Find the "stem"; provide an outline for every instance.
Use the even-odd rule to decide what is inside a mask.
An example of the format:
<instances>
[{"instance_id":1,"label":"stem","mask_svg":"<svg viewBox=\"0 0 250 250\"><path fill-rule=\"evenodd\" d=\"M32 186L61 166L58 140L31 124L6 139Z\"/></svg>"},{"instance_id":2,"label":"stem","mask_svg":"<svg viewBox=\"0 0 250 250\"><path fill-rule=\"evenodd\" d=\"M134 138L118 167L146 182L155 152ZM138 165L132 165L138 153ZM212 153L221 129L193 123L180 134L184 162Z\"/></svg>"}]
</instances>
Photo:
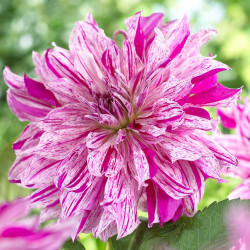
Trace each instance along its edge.
<instances>
[{"instance_id":1,"label":"stem","mask_svg":"<svg viewBox=\"0 0 250 250\"><path fill-rule=\"evenodd\" d=\"M107 243L106 241L106 250L113 250L112 245L111 239L108 239Z\"/></svg>"}]
</instances>

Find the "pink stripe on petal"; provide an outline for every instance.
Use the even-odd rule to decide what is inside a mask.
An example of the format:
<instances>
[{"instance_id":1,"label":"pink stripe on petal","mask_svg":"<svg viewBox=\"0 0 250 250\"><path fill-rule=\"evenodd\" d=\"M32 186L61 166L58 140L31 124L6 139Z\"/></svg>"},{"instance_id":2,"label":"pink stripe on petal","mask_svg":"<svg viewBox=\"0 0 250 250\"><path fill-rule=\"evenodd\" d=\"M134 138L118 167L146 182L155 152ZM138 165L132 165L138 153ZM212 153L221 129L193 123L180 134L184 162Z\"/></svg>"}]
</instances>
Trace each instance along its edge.
<instances>
[{"instance_id":1,"label":"pink stripe on petal","mask_svg":"<svg viewBox=\"0 0 250 250\"><path fill-rule=\"evenodd\" d=\"M23 89L25 86L24 82L23 77L17 75L11 72L12 71L8 68L10 67L5 67L4 71L3 72L3 76L6 83L10 88L17 89Z\"/></svg>"},{"instance_id":2,"label":"pink stripe on petal","mask_svg":"<svg viewBox=\"0 0 250 250\"><path fill-rule=\"evenodd\" d=\"M158 198L158 206L160 217L160 225L161 227L163 223L174 220L174 215L175 217L176 212L181 205L182 201L181 199L177 200L174 199L169 196L160 188L159 188L157 192Z\"/></svg>"},{"instance_id":3,"label":"pink stripe on petal","mask_svg":"<svg viewBox=\"0 0 250 250\"><path fill-rule=\"evenodd\" d=\"M26 96L26 94L24 95L10 91L8 91L7 96L7 101L9 106L13 113L15 113L20 120L22 121L26 120L31 121L36 121L40 120L47 115L47 114L52 108L38 101L37 100Z\"/></svg>"},{"instance_id":4,"label":"pink stripe on petal","mask_svg":"<svg viewBox=\"0 0 250 250\"><path fill-rule=\"evenodd\" d=\"M155 223L159 222L158 204L158 201L156 193L157 191L157 186L156 188L152 181L148 181L148 185L146 188L147 198L147 202L148 220L148 226L151 227L152 227L153 223Z\"/></svg>"},{"instance_id":5,"label":"pink stripe on petal","mask_svg":"<svg viewBox=\"0 0 250 250\"><path fill-rule=\"evenodd\" d=\"M164 62L159 66L161 67L165 67L180 53L190 34L190 30L189 23L187 17L188 16L184 16L179 25L178 28L173 31L168 38L167 43L167 44L170 48L171 53L165 62Z\"/></svg>"},{"instance_id":6,"label":"pink stripe on petal","mask_svg":"<svg viewBox=\"0 0 250 250\"><path fill-rule=\"evenodd\" d=\"M244 182L233 190L228 197L230 199L238 199L236 198L245 199L250 199L250 183L249 178L248 180Z\"/></svg>"},{"instance_id":7,"label":"pink stripe on petal","mask_svg":"<svg viewBox=\"0 0 250 250\"><path fill-rule=\"evenodd\" d=\"M52 92L46 89L44 85L40 82L34 80L30 78L25 74L24 77L24 82L26 87L29 94L34 97L42 100L48 103L49 104L56 106L60 106L60 105L55 97Z\"/></svg>"},{"instance_id":8,"label":"pink stripe on petal","mask_svg":"<svg viewBox=\"0 0 250 250\"><path fill-rule=\"evenodd\" d=\"M197 94L206 90L217 85L218 79L218 75L216 74L213 75L199 82L195 82L195 83L190 93L191 94ZM194 84L194 79L192 81Z\"/></svg>"},{"instance_id":9,"label":"pink stripe on petal","mask_svg":"<svg viewBox=\"0 0 250 250\"><path fill-rule=\"evenodd\" d=\"M145 36L143 30L140 25L140 21L141 17L139 17L138 20L135 36L134 40L134 44L136 49L136 52L140 59L143 59L143 56L145 48Z\"/></svg>"},{"instance_id":10,"label":"pink stripe on petal","mask_svg":"<svg viewBox=\"0 0 250 250\"><path fill-rule=\"evenodd\" d=\"M217 113L218 115L221 119L222 125L227 128L232 129L236 127L236 122L233 116L233 114L231 115L225 112L222 111L224 110L217 110Z\"/></svg>"},{"instance_id":11,"label":"pink stripe on petal","mask_svg":"<svg viewBox=\"0 0 250 250\"><path fill-rule=\"evenodd\" d=\"M196 105L209 106L230 106L235 105L241 93L241 88L239 89L230 89L225 87L220 84L217 84L216 86L204 91L189 97L189 103L191 103Z\"/></svg>"}]
</instances>

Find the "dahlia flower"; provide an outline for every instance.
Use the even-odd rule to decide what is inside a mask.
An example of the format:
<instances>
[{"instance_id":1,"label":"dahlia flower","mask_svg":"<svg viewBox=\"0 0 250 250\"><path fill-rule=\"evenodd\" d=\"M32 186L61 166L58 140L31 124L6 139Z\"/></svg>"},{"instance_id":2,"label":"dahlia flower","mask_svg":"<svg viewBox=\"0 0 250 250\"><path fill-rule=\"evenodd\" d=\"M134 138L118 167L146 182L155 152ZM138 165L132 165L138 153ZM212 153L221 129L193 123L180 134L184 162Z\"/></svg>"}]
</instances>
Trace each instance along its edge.
<instances>
[{"instance_id":1,"label":"dahlia flower","mask_svg":"<svg viewBox=\"0 0 250 250\"><path fill-rule=\"evenodd\" d=\"M228 239L231 245L231 246L230 250L246 250L250 248L250 237L249 239L250 231L249 223L250 219L250 213L249 208L242 206L231 206L228 213L227 224L229 231L229 239Z\"/></svg>"},{"instance_id":2,"label":"dahlia flower","mask_svg":"<svg viewBox=\"0 0 250 250\"><path fill-rule=\"evenodd\" d=\"M221 120L223 126L229 129L234 129L235 133L233 134L226 134L216 135L216 140L223 146L227 148L230 152L236 156L239 161L239 164L237 168L225 168L224 173L229 176L236 177L240 177L244 182L234 190L229 196L231 199L239 197L243 199L250 199L250 102L247 98L244 100L244 104L239 104L235 107L230 109L218 109L218 115L220 116Z\"/></svg>"},{"instance_id":3,"label":"dahlia flower","mask_svg":"<svg viewBox=\"0 0 250 250\"><path fill-rule=\"evenodd\" d=\"M72 227L72 223L65 223L62 225L57 224L53 224L49 225L42 229L39 229L39 220L38 216L26 217L29 213L30 209L29 210L28 202L24 200L17 200L12 203L5 203L0 205L0 250L40 250L49 249L54 250L58 249L63 245L64 241L70 238Z\"/></svg>"},{"instance_id":4,"label":"dahlia flower","mask_svg":"<svg viewBox=\"0 0 250 250\"><path fill-rule=\"evenodd\" d=\"M235 105L242 89L228 89L217 82L217 73L230 68L212 57L204 57L200 55L200 47L216 34L216 30L202 30L195 34L191 34L187 17L167 23L163 23L163 14L157 13L145 18L139 13L125 20L127 31L119 30L114 33L113 39L106 37L103 30L99 28L93 17L89 14L85 20L76 22L69 41L69 51L54 45L54 49L47 49L41 56L34 52L33 57L37 79L32 79L26 75L22 77L14 74L7 67L4 71L4 78L9 87L7 98L10 108L20 120L26 120L30 123L13 146L16 153L16 160L9 173L9 181L30 188L37 189L29 198L35 207L42 207L41 221L57 217L60 222L70 218L78 218L74 234L75 238L80 232L91 232L104 241L117 233L119 238L129 235L138 225L137 210L148 211L149 227L154 223L161 223L178 219L180 215L193 216L204 191L205 180L212 177L221 182L220 173L221 167L237 165L236 159L226 150L209 137L205 131L216 129L216 123L203 107L221 107ZM122 47L118 46L115 39L118 33L124 36Z\"/></svg>"}]
</instances>

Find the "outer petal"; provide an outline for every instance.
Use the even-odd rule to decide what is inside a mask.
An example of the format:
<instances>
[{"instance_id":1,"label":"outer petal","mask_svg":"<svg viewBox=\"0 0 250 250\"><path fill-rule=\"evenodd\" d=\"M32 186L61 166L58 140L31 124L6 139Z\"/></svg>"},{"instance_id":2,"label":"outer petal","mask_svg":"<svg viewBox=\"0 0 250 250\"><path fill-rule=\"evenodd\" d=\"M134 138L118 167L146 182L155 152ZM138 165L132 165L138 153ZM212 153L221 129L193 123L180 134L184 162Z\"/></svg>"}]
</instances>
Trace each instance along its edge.
<instances>
[{"instance_id":1,"label":"outer petal","mask_svg":"<svg viewBox=\"0 0 250 250\"><path fill-rule=\"evenodd\" d=\"M23 175L23 173L27 167L32 161L34 156L33 155L33 154L28 155L24 154L23 154L16 156L16 159L9 172L8 179L10 183L21 183L22 173Z\"/></svg>"},{"instance_id":2,"label":"outer petal","mask_svg":"<svg viewBox=\"0 0 250 250\"><path fill-rule=\"evenodd\" d=\"M36 150L36 152L45 157L48 158L60 160L70 155L76 149L82 144L84 144L86 140L86 137L91 129L90 124L87 124L85 119L86 111L84 105L80 104L72 104L59 108L58 108L49 113L47 117L41 122L37 123L37 124L41 129L46 131L42 136Z\"/></svg>"},{"instance_id":3,"label":"outer petal","mask_svg":"<svg viewBox=\"0 0 250 250\"><path fill-rule=\"evenodd\" d=\"M7 93L7 99L9 106L13 113L15 113L20 120L24 120L35 121L39 120L43 117L52 109L52 105L57 105L57 101L53 95L53 94L46 90L42 83L30 79L25 75L24 79L21 77L14 74L6 67L3 74L6 82L10 88Z\"/></svg>"},{"instance_id":4,"label":"outer petal","mask_svg":"<svg viewBox=\"0 0 250 250\"><path fill-rule=\"evenodd\" d=\"M74 54L78 52L83 50L84 51L88 50L93 56L97 63L100 65L102 55L106 49L107 49L108 45L113 43L112 40L105 36L104 31L98 27L93 17L91 16L92 17L84 21L80 21L76 22L73 30L70 37L69 45L70 51Z\"/></svg>"},{"instance_id":5,"label":"outer petal","mask_svg":"<svg viewBox=\"0 0 250 250\"><path fill-rule=\"evenodd\" d=\"M38 121L45 117L50 110L52 110L52 107L37 99L29 96L26 92L22 91L15 92L10 90L8 90L7 95L7 101L10 108L13 113L15 113L19 120L24 121Z\"/></svg>"},{"instance_id":6,"label":"outer petal","mask_svg":"<svg viewBox=\"0 0 250 250\"><path fill-rule=\"evenodd\" d=\"M59 78L54 81L46 82L45 84L48 89L52 92L58 100L61 105L65 105L67 104L80 102L76 96L78 94L85 97L86 95L86 90L82 85L78 85L71 81L65 78Z\"/></svg>"},{"instance_id":7,"label":"outer petal","mask_svg":"<svg viewBox=\"0 0 250 250\"><path fill-rule=\"evenodd\" d=\"M181 126L182 127L188 129L195 129L208 130L212 130L213 126L212 125L212 120L208 112L204 109L196 107L190 107L186 109L184 109L185 113L184 120Z\"/></svg>"},{"instance_id":8,"label":"outer petal","mask_svg":"<svg viewBox=\"0 0 250 250\"><path fill-rule=\"evenodd\" d=\"M105 184L104 198L101 204L104 206L112 204L121 202L122 201L131 193L132 198L136 199L139 197L135 197L134 193L132 194L130 190L130 189L134 192L136 193L137 187L138 185L135 180L134 180L127 174L126 174L125 170L122 170L114 176L107 179L106 186Z\"/></svg>"},{"instance_id":9,"label":"outer petal","mask_svg":"<svg viewBox=\"0 0 250 250\"><path fill-rule=\"evenodd\" d=\"M121 71L126 78L126 79L131 81L130 85L132 86L133 90L134 92L136 88L136 87L140 81L140 79L142 76L142 72L140 71L142 66L142 65L141 61L139 57L136 53L135 51L135 47L130 41L124 40L122 49L121 54L121 58L123 63L121 65Z\"/></svg>"},{"instance_id":10,"label":"outer petal","mask_svg":"<svg viewBox=\"0 0 250 250\"><path fill-rule=\"evenodd\" d=\"M45 50L42 55L38 55L36 52L33 52L33 61L35 65L35 73L44 81L52 81L58 78L62 77L53 66L51 63L49 58L52 50L50 49Z\"/></svg>"},{"instance_id":11,"label":"outer petal","mask_svg":"<svg viewBox=\"0 0 250 250\"><path fill-rule=\"evenodd\" d=\"M182 213L183 209L182 200L176 200L169 196L160 188L159 188L157 192L158 198L158 207L160 218L160 225L161 225L166 222L170 221L173 222L177 220L180 216ZM184 200L186 199L185 197Z\"/></svg>"},{"instance_id":12,"label":"outer petal","mask_svg":"<svg viewBox=\"0 0 250 250\"><path fill-rule=\"evenodd\" d=\"M125 20L125 23L128 30L129 37L130 41L134 43L136 52L140 59L143 59L144 55L145 46L146 40L145 42L145 37L144 33L140 24L141 17L141 13L139 11L138 13L131 17Z\"/></svg>"},{"instance_id":13,"label":"outer petal","mask_svg":"<svg viewBox=\"0 0 250 250\"><path fill-rule=\"evenodd\" d=\"M72 131L68 130L67 132L67 129L63 135L63 133L59 133L53 132L52 133L46 132L42 135L39 143L37 147L36 152L42 156L46 157L50 159L61 160L68 156L77 148L82 144L83 144L87 135L87 133L83 134L85 133L81 130L77 132L79 133L73 134L73 129Z\"/></svg>"},{"instance_id":14,"label":"outer petal","mask_svg":"<svg viewBox=\"0 0 250 250\"><path fill-rule=\"evenodd\" d=\"M202 157L194 162L195 166L201 170L201 171L204 175L208 177L217 179L217 181L222 181L220 175L221 171L221 167L218 159L214 156L211 156L207 157Z\"/></svg>"},{"instance_id":15,"label":"outer petal","mask_svg":"<svg viewBox=\"0 0 250 250\"><path fill-rule=\"evenodd\" d=\"M229 152L224 148L217 143L212 137L210 137L203 133L199 132L195 131L197 132L191 134L190 137L195 140L199 141L205 144L211 151L214 155L219 161L220 165L226 167L233 167L237 165L237 161L235 157Z\"/></svg>"},{"instance_id":16,"label":"outer petal","mask_svg":"<svg viewBox=\"0 0 250 250\"><path fill-rule=\"evenodd\" d=\"M23 172L32 161L34 157L34 151L38 143L43 132L39 130L39 128L34 124L29 124L22 133L17 141L13 144L13 148L16 152L16 159L14 163L9 172L9 177L8 177L10 182L14 182L20 183Z\"/></svg>"},{"instance_id":17,"label":"outer petal","mask_svg":"<svg viewBox=\"0 0 250 250\"><path fill-rule=\"evenodd\" d=\"M60 248L64 242L64 241L68 239L73 228L73 223L67 222L60 225L53 224L41 229L38 228L38 221L36 216L31 217L28 219L24 217L28 214L30 209L27 201L22 200L17 200L12 203L7 203L0 206L0 219L1 223L0 230L0 243L1 249L9 250L13 249L22 250L33 250L48 249L55 250ZM2 220L4 217L4 221Z\"/></svg>"},{"instance_id":18,"label":"outer petal","mask_svg":"<svg viewBox=\"0 0 250 250\"><path fill-rule=\"evenodd\" d=\"M192 89L190 93L191 94L197 94L204 91L209 89L217 85L218 79L218 78L217 74L215 74L201 81L194 84Z\"/></svg>"},{"instance_id":19,"label":"outer petal","mask_svg":"<svg viewBox=\"0 0 250 250\"><path fill-rule=\"evenodd\" d=\"M189 80L183 79L181 80L171 75L169 79L169 81L165 82L163 92L164 97L166 97L172 100L176 101L181 105L183 104L179 102L188 95L189 95L192 85Z\"/></svg>"},{"instance_id":20,"label":"outer petal","mask_svg":"<svg viewBox=\"0 0 250 250\"><path fill-rule=\"evenodd\" d=\"M194 140L188 136L184 135L173 134L169 133L165 133L163 137L163 139L157 148L159 154L165 155L170 158L172 162L174 162L178 160L184 160L193 161L198 159L202 156L212 156L212 154L210 150L198 140Z\"/></svg>"},{"instance_id":21,"label":"outer petal","mask_svg":"<svg viewBox=\"0 0 250 250\"><path fill-rule=\"evenodd\" d=\"M149 218L149 227L152 227L152 224L155 223L160 222L162 226L162 224L168 221L175 221L181 215L183 210L182 205L182 199L176 200L167 195L162 189L157 186L152 182L149 181L146 189L147 191L147 203Z\"/></svg>"},{"instance_id":22,"label":"outer petal","mask_svg":"<svg viewBox=\"0 0 250 250\"><path fill-rule=\"evenodd\" d=\"M24 201L26 200L19 199L12 203L7 203L1 204L0 209L0 224L2 228L5 225L11 224L11 222L27 215L28 215L29 211L29 207L27 206L27 202Z\"/></svg>"},{"instance_id":23,"label":"outer petal","mask_svg":"<svg viewBox=\"0 0 250 250\"><path fill-rule=\"evenodd\" d=\"M128 31L128 36L129 40L133 42L135 46L137 54L140 58L141 59L143 59L145 51L146 51L152 42L155 36L154 28L162 28L163 24L163 14L161 13L155 13L150 16L146 17L141 17L141 13L139 12L134 15L134 16L130 17L125 20L126 27Z\"/></svg>"},{"instance_id":24,"label":"outer petal","mask_svg":"<svg viewBox=\"0 0 250 250\"><path fill-rule=\"evenodd\" d=\"M87 84L78 77L76 70L74 66L74 58L72 54L67 50L64 49L57 46L55 46L54 49L49 51L48 54L48 59L50 63L51 67L53 67L55 73L55 71L60 75L60 79L62 77L68 79L73 82L77 85L81 85L83 87L88 88Z\"/></svg>"},{"instance_id":25,"label":"outer petal","mask_svg":"<svg viewBox=\"0 0 250 250\"><path fill-rule=\"evenodd\" d=\"M58 188L62 188L69 191L73 191L80 192L90 185L91 184L94 177L89 172L87 168L87 149L85 145L82 145L81 147L77 149L68 157L67 157L61 161L56 170L56 174L54 178L54 182L57 187Z\"/></svg>"},{"instance_id":26,"label":"outer petal","mask_svg":"<svg viewBox=\"0 0 250 250\"><path fill-rule=\"evenodd\" d=\"M88 210L84 210L78 215L73 218L75 218L77 222L75 226L73 234L73 237L75 240L78 236L80 232L86 233L90 233L92 230L92 228L96 227L100 220L103 210L101 207L97 207L96 209Z\"/></svg>"},{"instance_id":27,"label":"outer petal","mask_svg":"<svg viewBox=\"0 0 250 250\"><path fill-rule=\"evenodd\" d=\"M148 185L146 188L146 192L147 196L146 200L147 202L148 220L148 226L151 227L152 227L153 223L158 223L160 222L159 218L158 203L157 190L157 186L153 184L153 182L152 181L148 181Z\"/></svg>"},{"instance_id":28,"label":"outer petal","mask_svg":"<svg viewBox=\"0 0 250 250\"><path fill-rule=\"evenodd\" d=\"M156 32L156 36L149 49L147 57L148 63L147 67L148 71L152 68L156 69L156 66L165 67L180 53L187 39L190 34L190 30L188 21L186 15L180 22L177 26L177 23L175 27L173 30L169 35L168 39L166 40L165 41L164 35L161 31L157 29Z\"/></svg>"},{"instance_id":29,"label":"outer petal","mask_svg":"<svg viewBox=\"0 0 250 250\"><path fill-rule=\"evenodd\" d=\"M115 222L113 214L108 210L110 209L105 209L103 213L97 226L93 229L93 233L96 238L98 237L104 242L106 242L108 239L116 234L117 234L117 229L116 222Z\"/></svg>"},{"instance_id":30,"label":"outer petal","mask_svg":"<svg viewBox=\"0 0 250 250\"><path fill-rule=\"evenodd\" d=\"M217 85L211 88L199 93L189 97L189 103L200 106L220 106L225 107L230 106L234 106L239 98L240 95L242 90L241 89L230 89L225 87L218 83Z\"/></svg>"},{"instance_id":31,"label":"outer petal","mask_svg":"<svg viewBox=\"0 0 250 250\"><path fill-rule=\"evenodd\" d=\"M62 207L62 217L66 217L66 218L70 217L74 215L78 215L85 210L91 210L96 208L100 202L103 194L103 186L105 182L104 178L95 177L89 185L89 186L85 185L85 188L80 191L82 192L68 192L67 190L63 191L60 197L60 199Z\"/></svg>"},{"instance_id":32,"label":"outer petal","mask_svg":"<svg viewBox=\"0 0 250 250\"><path fill-rule=\"evenodd\" d=\"M130 234L136 229L140 222L139 221L137 215L137 203L134 197L130 197L128 196L123 202L117 203L112 206L114 210L117 215L123 215L122 218L117 220L117 230L118 232L117 239L119 239L126 236Z\"/></svg>"},{"instance_id":33,"label":"outer petal","mask_svg":"<svg viewBox=\"0 0 250 250\"><path fill-rule=\"evenodd\" d=\"M157 173L156 174L153 178L154 182L167 194L173 198L175 199L179 199L189 195L193 193L195 191L186 183L185 183L183 179L181 170L178 165L175 165L170 162L166 161L160 161L160 160L156 158L156 163L158 167Z\"/></svg>"},{"instance_id":34,"label":"outer petal","mask_svg":"<svg viewBox=\"0 0 250 250\"><path fill-rule=\"evenodd\" d=\"M235 188L232 192L228 197L230 199L238 199L236 198L245 199L250 199L250 181L248 180L244 182L242 182L244 183Z\"/></svg>"},{"instance_id":35,"label":"outer petal","mask_svg":"<svg viewBox=\"0 0 250 250\"><path fill-rule=\"evenodd\" d=\"M194 56L199 55L201 47L213 37L218 34L216 30L209 29L211 30L201 30L198 32L189 36L183 48L182 53L181 52L178 56L179 61L180 60Z\"/></svg>"},{"instance_id":36,"label":"outer petal","mask_svg":"<svg viewBox=\"0 0 250 250\"><path fill-rule=\"evenodd\" d=\"M57 108L52 111L41 121L35 124L42 130L48 132L63 132L68 129L68 130L76 128L81 131L86 130L86 128L90 130L92 129L91 123L89 123L87 127L85 116L89 114L91 110L85 105L81 103L73 103L75 104L70 104L63 106L65 107Z\"/></svg>"},{"instance_id":37,"label":"outer petal","mask_svg":"<svg viewBox=\"0 0 250 250\"><path fill-rule=\"evenodd\" d=\"M51 105L57 106L61 106L60 105L55 97L52 92L46 89L43 83L36 81L30 78L25 74L24 77L24 82L28 92L28 94L38 99L42 100L47 103Z\"/></svg>"},{"instance_id":38,"label":"outer petal","mask_svg":"<svg viewBox=\"0 0 250 250\"><path fill-rule=\"evenodd\" d=\"M192 216L197 212L198 206L199 203L203 195L205 188L205 179L201 171L197 168L193 162L183 161L178 161L177 165L178 164L182 170L184 174L184 180L189 186L195 190L194 194L184 197L183 201L184 209L184 215L188 216Z\"/></svg>"},{"instance_id":39,"label":"outer petal","mask_svg":"<svg viewBox=\"0 0 250 250\"><path fill-rule=\"evenodd\" d=\"M106 202L113 200L112 202L106 203L103 204L104 208L104 212L101 219L98 227L94 230L94 234L97 238L98 235L104 242L107 238L115 233L114 229L111 227L115 227L114 221L116 224L118 235L117 237L118 239L132 233L139 223L137 216L137 203L139 196L138 187L135 181L125 174L124 171L120 171L118 175L110 179L108 184L108 182L105 190Z\"/></svg>"},{"instance_id":40,"label":"outer petal","mask_svg":"<svg viewBox=\"0 0 250 250\"><path fill-rule=\"evenodd\" d=\"M13 73L9 68L10 67L5 67L4 71L3 72L3 76L6 83L10 88L15 89L24 89L25 87L25 86L24 82L23 77L20 76Z\"/></svg>"},{"instance_id":41,"label":"outer petal","mask_svg":"<svg viewBox=\"0 0 250 250\"><path fill-rule=\"evenodd\" d=\"M171 61L181 52L190 34L190 30L189 23L186 15L180 22L177 27L168 37L166 45L168 46L170 50L170 54L166 61L165 61L162 63L161 67L165 67Z\"/></svg>"},{"instance_id":42,"label":"outer petal","mask_svg":"<svg viewBox=\"0 0 250 250\"><path fill-rule=\"evenodd\" d=\"M42 157L36 156L35 155L29 165L27 165L22 175L21 183L24 185L29 186L31 185L33 189L34 188L43 187L44 185L53 184L53 181L56 174L56 170L57 166L59 163L59 161L50 160Z\"/></svg>"},{"instance_id":43,"label":"outer petal","mask_svg":"<svg viewBox=\"0 0 250 250\"><path fill-rule=\"evenodd\" d=\"M31 194L29 195L27 199L31 202L31 206L37 208L46 208L53 207L58 204L59 204L60 193L58 189L53 185L46 186L46 185L41 188L38 189Z\"/></svg>"},{"instance_id":44,"label":"outer petal","mask_svg":"<svg viewBox=\"0 0 250 250\"><path fill-rule=\"evenodd\" d=\"M218 109L217 112L218 115L221 119L222 125L227 128L230 129L232 129L236 127L236 123L234 115L234 112L225 112L224 110L220 109Z\"/></svg>"},{"instance_id":45,"label":"outer petal","mask_svg":"<svg viewBox=\"0 0 250 250\"><path fill-rule=\"evenodd\" d=\"M193 57L189 57L182 61L180 61L176 59L171 66L172 72L174 76L180 79L184 79L191 80L193 84L198 83L212 76L221 71L230 69L228 66L218 61L217 61L210 57L194 56Z\"/></svg>"},{"instance_id":46,"label":"outer petal","mask_svg":"<svg viewBox=\"0 0 250 250\"><path fill-rule=\"evenodd\" d=\"M49 82L57 80L59 78L65 78L73 82L77 85L80 85L85 88L88 89L86 82L81 79L80 79L74 66L74 56L68 51L59 47L56 46L52 49L47 49L41 56L39 55L35 52L33 52L33 59L35 66L35 71L38 76L45 82Z\"/></svg>"},{"instance_id":47,"label":"outer petal","mask_svg":"<svg viewBox=\"0 0 250 250\"><path fill-rule=\"evenodd\" d=\"M250 156L249 152L250 152L249 148L244 144L239 136L235 135L221 135L223 134L214 136L215 139L217 143L218 143L224 147L228 150L238 159L239 163L239 165L235 168L224 168L223 171L226 175L234 177L239 177L243 179L244 180L248 178L249 178L250 168L249 164L250 162Z\"/></svg>"},{"instance_id":48,"label":"outer petal","mask_svg":"<svg viewBox=\"0 0 250 250\"><path fill-rule=\"evenodd\" d=\"M112 132L103 130L105 131L93 132L89 133L87 140L87 145L89 153L88 156L88 168L91 173L96 176L100 176L104 174L107 176L111 176L117 173L122 168L123 164L123 158L120 153L120 152L115 149L112 145L116 139Z\"/></svg>"},{"instance_id":49,"label":"outer petal","mask_svg":"<svg viewBox=\"0 0 250 250\"><path fill-rule=\"evenodd\" d=\"M47 207L43 208L40 214L39 220L41 223L44 222L54 219L56 219L60 218L61 214L61 204L56 202L54 205Z\"/></svg>"},{"instance_id":50,"label":"outer petal","mask_svg":"<svg viewBox=\"0 0 250 250\"><path fill-rule=\"evenodd\" d=\"M145 36L146 42L146 50L149 45L150 45L154 38L155 33L154 30L156 28L157 28L161 29L163 25L163 14L161 13L153 13L153 14L147 17L141 17L140 21L140 25L142 29Z\"/></svg>"},{"instance_id":51,"label":"outer petal","mask_svg":"<svg viewBox=\"0 0 250 250\"><path fill-rule=\"evenodd\" d=\"M113 77L115 77L116 71L116 70L120 70L120 66L119 50L116 44L112 44L103 54L101 59L103 65L109 74Z\"/></svg>"}]
</instances>

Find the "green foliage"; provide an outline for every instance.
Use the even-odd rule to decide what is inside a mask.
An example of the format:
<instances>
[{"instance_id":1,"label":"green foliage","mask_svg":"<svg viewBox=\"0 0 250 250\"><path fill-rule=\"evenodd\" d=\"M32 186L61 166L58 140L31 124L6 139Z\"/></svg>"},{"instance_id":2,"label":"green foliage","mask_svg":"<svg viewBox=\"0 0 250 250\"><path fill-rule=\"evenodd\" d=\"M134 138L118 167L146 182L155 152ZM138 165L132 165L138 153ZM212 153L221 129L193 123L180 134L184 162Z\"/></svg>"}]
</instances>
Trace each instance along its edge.
<instances>
[{"instance_id":1,"label":"green foliage","mask_svg":"<svg viewBox=\"0 0 250 250\"><path fill-rule=\"evenodd\" d=\"M0 202L8 200L9 201L14 199L17 197L28 195L30 192L29 190L21 188L19 186L9 183L7 177L10 166L14 163L15 155L11 147L11 143L15 141L19 135L26 125L28 123L21 123L10 111L7 105L1 105L0 108L0 160L1 158L0 165Z\"/></svg>"},{"instance_id":2,"label":"green foliage","mask_svg":"<svg viewBox=\"0 0 250 250\"><path fill-rule=\"evenodd\" d=\"M125 249L132 250L175 249L186 250L190 249L194 250L207 249L219 249L229 249L228 232L226 221L228 210L231 206L238 205L242 205L247 206L250 210L250 201L248 200L241 201L241 200L224 200L219 203L215 202L203 210L198 212L194 217L190 218L186 217L182 217L173 224L165 223L161 228L156 223L152 228L148 228L148 222L144 219L134 233L122 239L116 241L114 237L109 240L113 250L121 250Z\"/></svg>"},{"instance_id":3,"label":"green foliage","mask_svg":"<svg viewBox=\"0 0 250 250\"><path fill-rule=\"evenodd\" d=\"M99 239L94 238L93 234L91 233L87 234L83 234L83 233L79 235L80 242L82 243L87 250L106 250L106 243L103 242Z\"/></svg>"},{"instance_id":4,"label":"green foliage","mask_svg":"<svg viewBox=\"0 0 250 250\"><path fill-rule=\"evenodd\" d=\"M231 193L234 188L241 184L242 180L237 178L227 177L224 176L223 178L227 180L228 180L228 182L222 183L216 183L218 182L214 179L210 179L206 180L206 186L203 198L202 199L199 204L198 209L201 210L206 207L210 205L212 202L216 201L218 202L223 200Z\"/></svg>"},{"instance_id":5,"label":"green foliage","mask_svg":"<svg viewBox=\"0 0 250 250\"><path fill-rule=\"evenodd\" d=\"M76 240L73 242L72 240L68 240L63 246L61 250L85 250L85 247L77 240Z\"/></svg>"}]
</instances>

